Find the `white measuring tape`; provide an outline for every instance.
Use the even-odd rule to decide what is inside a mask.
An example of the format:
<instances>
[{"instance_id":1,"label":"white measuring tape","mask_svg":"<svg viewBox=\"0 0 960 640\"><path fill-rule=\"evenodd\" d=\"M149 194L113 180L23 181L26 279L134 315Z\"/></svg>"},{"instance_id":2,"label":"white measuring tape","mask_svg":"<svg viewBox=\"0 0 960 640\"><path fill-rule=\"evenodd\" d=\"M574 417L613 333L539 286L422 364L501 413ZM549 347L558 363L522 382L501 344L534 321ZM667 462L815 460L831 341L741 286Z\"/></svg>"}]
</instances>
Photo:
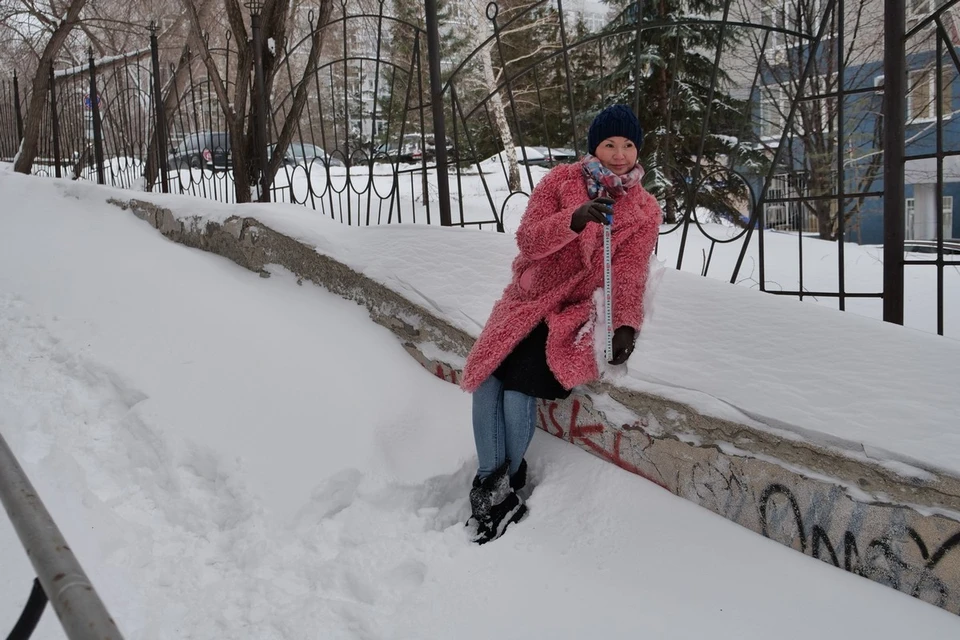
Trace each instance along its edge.
<instances>
[{"instance_id":1,"label":"white measuring tape","mask_svg":"<svg viewBox=\"0 0 960 640\"><path fill-rule=\"evenodd\" d=\"M613 214L607 214L607 224L603 226L604 262L604 294L605 312L606 342L605 355L607 363L613 359L613 324L612 301L612 234Z\"/></svg>"}]
</instances>

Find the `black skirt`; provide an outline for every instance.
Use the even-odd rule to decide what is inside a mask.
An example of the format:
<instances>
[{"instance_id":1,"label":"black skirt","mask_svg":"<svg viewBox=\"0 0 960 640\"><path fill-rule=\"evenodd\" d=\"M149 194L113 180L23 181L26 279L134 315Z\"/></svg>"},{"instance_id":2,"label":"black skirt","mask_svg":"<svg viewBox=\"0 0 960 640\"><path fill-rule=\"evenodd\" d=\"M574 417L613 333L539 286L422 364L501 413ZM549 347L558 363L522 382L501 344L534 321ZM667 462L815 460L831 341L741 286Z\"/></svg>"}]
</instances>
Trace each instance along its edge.
<instances>
[{"instance_id":1,"label":"black skirt","mask_svg":"<svg viewBox=\"0 0 960 640\"><path fill-rule=\"evenodd\" d=\"M540 322L517 346L506 358L495 371L493 375L503 384L505 390L512 390L543 399L565 399L572 393L563 387L558 381L548 365L546 357L546 344L548 333L548 328L545 322Z\"/></svg>"}]
</instances>

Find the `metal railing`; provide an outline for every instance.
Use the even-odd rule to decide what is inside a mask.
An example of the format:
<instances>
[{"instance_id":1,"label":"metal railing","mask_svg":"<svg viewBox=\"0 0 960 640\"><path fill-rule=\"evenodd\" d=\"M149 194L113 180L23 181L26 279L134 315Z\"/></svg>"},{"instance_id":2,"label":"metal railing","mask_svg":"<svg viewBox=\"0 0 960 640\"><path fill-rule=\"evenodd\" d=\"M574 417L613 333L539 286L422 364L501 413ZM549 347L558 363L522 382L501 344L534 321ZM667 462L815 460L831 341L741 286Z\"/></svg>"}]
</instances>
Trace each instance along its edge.
<instances>
[{"instance_id":1,"label":"metal railing","mask_svg":"<svg viewBox=\"0 0 960 640\"><path fill-rule=\"evenodd\" d=\"M850 300L882 303L884 320L903 324L905 271L937 270L936 332L945 334L945 295L958 264L943 244L960 233L959 217L932 202L960 202L960 126L960 54L951 39L960 29L960 0L947 0L908 23L904 0L789 0L772 15L761 14L761 0L715 0L704 15L676 13L665 3L632 0L599 31L574 30L564 19L564 0L528 0L513 8L493 2L466 22L442 27L437 2L424 2L424 19L393 15L387 2L372 3L359 13L340 1L326 14L293 17L287 45L273 51L268 102L257 96L256 132L238 129L225 114L221 94L237 89L228 80L218 93L213 77L245 77L237 65L248 63L250 42L227 33L208 33L202 44L212 62L205 68L188 45L173 65L168 47L162 61L155 28L137 51L54 72L34 172L85 178L110 185L194 195L231 203L251 196L246 186L262 185L257 198L299 204L345 224L420 223L511 230L544 167L577 157L593 114L610 101L632 103L647 130L644 186L658 199L666 217L661 236L676 243L674 263L679 270L702 258L701 273L719 277L717 263L731 282L755 282L761 291L804 298L831 298L842 311ZM0 159L12 157L20 140L25 83L0 77ZM919 260L904 256L905 199L913 198L937 241L937 259ZM850 243L883 244L882 281L848 275ZM795 233L798 259L781 266L768 244L769 231ZM809 246L819 252L828 242L834 276L824 277L802 256ZM687 52L681 34L697 34L696 59L679 62ZM473 33L472 43L458 44L443 28ZM328 37L321 55L310 64L317 33ZM518 57L514 50L530 39L541 45ZM686 68L706 68L709 74L688 78ZM301 89L308 89L306 101L294 109ZM287 129L293 130L290 143L278 144ZM519 162L508 161L507 141Z\"/></svg>"},{"instance_id":2,"label":"metal railing","mask_svg":"<svg viewBox=\"0 0 960 640\"><path fill-rule=\"evenodd\" d=\"M122 640L120 632L65 539L53 520L4 438L0 434L0 499L19 537L36 573L32 591L22 614L7 640L26 640L33 632L49 599L69 640Z\"/></svg>"}]
</instances>

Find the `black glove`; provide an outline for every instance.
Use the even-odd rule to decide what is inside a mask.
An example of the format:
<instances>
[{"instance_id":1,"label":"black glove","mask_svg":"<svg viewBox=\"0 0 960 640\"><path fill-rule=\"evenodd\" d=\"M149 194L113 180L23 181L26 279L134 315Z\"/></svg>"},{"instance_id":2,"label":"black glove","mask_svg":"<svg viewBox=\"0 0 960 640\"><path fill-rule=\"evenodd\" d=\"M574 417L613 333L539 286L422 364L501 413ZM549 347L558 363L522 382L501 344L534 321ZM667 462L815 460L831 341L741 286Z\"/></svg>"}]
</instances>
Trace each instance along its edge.
<instances>
[{"instance_id":1,"label":"black glove","mask_svg":"<svg viewBox=\"0 0 960 640\"><path fill-rule=\"evenodd\" d=\"M615 330L612 338L613 358L609 363L616 365L623 364L629 357L633 350L635 341L635 330L629 326L621 326Z\"/></svg>"},{"instance_id":2,"label":"black glove","mask_svg":"<svg viewBox=\"0 0 960 640\"><path fill-rule=\"evenodd\" d=\"M585 203L576 209L572 215L570 225L571 230L579 233L586 227L587 223L592 222L607 224L607 215L613 213L612 205L614 204L614 200L604 197L598 197Z\"/></svg>"}]
</instances>

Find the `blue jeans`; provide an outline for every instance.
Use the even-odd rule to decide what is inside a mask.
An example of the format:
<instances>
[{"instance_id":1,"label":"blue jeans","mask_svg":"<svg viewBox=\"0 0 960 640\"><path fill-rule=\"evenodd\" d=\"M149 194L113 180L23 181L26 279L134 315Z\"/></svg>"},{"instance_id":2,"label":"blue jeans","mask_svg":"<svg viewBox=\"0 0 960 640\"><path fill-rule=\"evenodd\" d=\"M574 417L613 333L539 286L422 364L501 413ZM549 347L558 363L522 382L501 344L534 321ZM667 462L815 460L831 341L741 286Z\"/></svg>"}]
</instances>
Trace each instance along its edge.
<instances>
[{"instance_id":1,"label":"blue jeans","mask_svg":"<svg viewBox=\"0 0 960 640\"><path fill-rule=\"evenodd\" d=\"M473 427L479 462L478 477L485 478L501 467L505 461L509 461L509 474L516 473L533 436L536 426L536 398L516 391L504 390L502 383L492 374L473 394Z\"/></svg>"}]
</instances>

